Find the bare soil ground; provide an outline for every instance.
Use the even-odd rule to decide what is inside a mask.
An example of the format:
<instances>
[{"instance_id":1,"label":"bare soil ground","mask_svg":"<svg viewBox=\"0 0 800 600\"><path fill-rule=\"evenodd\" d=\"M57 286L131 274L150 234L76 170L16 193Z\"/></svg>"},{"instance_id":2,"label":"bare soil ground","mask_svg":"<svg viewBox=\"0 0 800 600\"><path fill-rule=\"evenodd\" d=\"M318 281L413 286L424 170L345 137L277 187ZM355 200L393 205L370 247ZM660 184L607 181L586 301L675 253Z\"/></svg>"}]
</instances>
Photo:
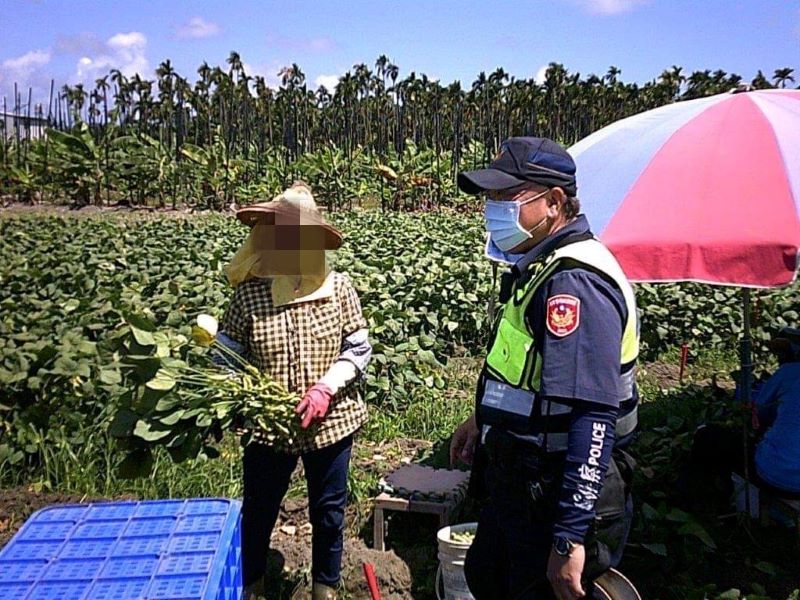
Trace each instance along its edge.
<instances>
[{"instance_id":1,"label":"bare soil ground","mask_svg":"<svg viewBox=\"0 0 800 600\"><path fill-rule=\"evenodd\" d=\"M416 585L408 562L393 551L381 552L372 549L371 503L365 505L352 505L348 508L343 570L343 584L347 598L360 599L370 598L363 571L363 562L373 564L383 598L390 600L407 600L423 597L412 591ZM305 597L310 570L312 529L308 519L308 504L305 498L290 499L285 501L271 539L268 575L268 598L286 598ZM30 516L39 509L53 505L108 501L102 498L91 498L57 492L37 491L30 486L0 490L0 548L5 545ZM432 444L424 440L400 439L378 444L360 441L351 468L387 473L401 464L413 461L420 451L430 449ZM432 520L422 531L431 539L430 547L434 548L435 524ZM417 567L429 569L435 558L434 550Z\"/></svg>"},{"instance_id":2,"label":"bare soil ground","mask_svg":"<svg viewBox=\"0 0 800 600\"><path fill-rule=\"evenodd\" d=\"M36 492L29 488L14 488L0 491L0 547L4 546L28 518L31 514L40 509L53 504L64 504L77 503L88 500L77 496L54 492Z\"/></svg>"},{"instance_id":3,"label":"bare soil ground","mask_svg":"<svg viewBox=\"0 0 800 600\"><path fill-rule=\"evenodd\" d=\"M59 504L71 504L108 501L108 499L100 498L92 498L59 492L39 491L31 487L16 487L14 488L0 490L0 548L2 548L33 513L48 506ZM130 499L132 497L123 497L115 500Z\"/></svg>"},{"instance_id":4,"label":"bare soil ground","mask_svg":"<svg viewBox=\"0 0 800 600\"><path fill-rule=\"evenodd\" d=\"M415 514L389 513L387 544L389 551L379 552L372 549L372 505L368 498L375 490L358 490L358 501L348 508L343 570L343 598L370 599L363 572L363 562L373 564L383 599L391 600L434 599L434 576L437 563L435 535L437 527L435 518ZM312 528L308 520L307 500L302 495L286 499L272 536L267 581L267 598L286 600L308 597L310 574ZM430 441L409 439L395 439L378 444L359 439L353 458L352 469L376 479L402 464L440 453L444 447L436 449ZM34 511L50 505L104 500L62 493L19 488L0 490L0 549ZM644 365L647 378L660 387L671 388L679 383L679 366L671 363L657 362ZM752 567L733 570L728 574L729 564L718 565L715 580L740 588L750 581L764 580L764 576ZM771 578L765 585L774 598L786 598L797 585L797 581L778 581ZM637 568L637 553L632 550L627 562L630 575L646 590L648 576ZM779 544L791 544L791 532L778 532ZM466 511L459 520L467 520L472 516Z\"/></svg>"}]
</instances>

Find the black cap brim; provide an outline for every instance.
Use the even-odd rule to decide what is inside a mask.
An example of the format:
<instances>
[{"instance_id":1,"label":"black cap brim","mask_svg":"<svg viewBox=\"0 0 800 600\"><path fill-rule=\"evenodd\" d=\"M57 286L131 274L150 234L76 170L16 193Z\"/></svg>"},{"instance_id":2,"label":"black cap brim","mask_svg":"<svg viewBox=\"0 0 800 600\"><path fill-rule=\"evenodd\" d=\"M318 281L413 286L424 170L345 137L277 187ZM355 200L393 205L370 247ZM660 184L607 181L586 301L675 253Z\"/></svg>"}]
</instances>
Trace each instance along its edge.
<instances>
[{"instance_id":1,"label":"black cap brim","mask_svg":"<svg viewBox=\"0 0 800 600\"><path fill-rule=\"evenodd\" d=\"M468 194L477 194L489 190L499 190L511 188L525 183L525 180L516 177L497 169L488 168L479 170L462 172L458 174L457 182L460 190Z\"/></svg>"}]
</instances>

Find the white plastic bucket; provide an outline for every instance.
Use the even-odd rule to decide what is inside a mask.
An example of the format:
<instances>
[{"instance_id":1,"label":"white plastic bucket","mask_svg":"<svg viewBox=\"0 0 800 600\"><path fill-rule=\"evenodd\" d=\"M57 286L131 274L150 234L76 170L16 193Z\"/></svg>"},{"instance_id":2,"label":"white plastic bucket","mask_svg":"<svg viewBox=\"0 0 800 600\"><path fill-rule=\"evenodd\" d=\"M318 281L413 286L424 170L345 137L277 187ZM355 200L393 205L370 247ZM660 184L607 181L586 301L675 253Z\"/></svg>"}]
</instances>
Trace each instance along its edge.
<instances>
[{"instance_id":1,"label":"white plastic bucket","mask_svg":"<svg viewBox=\"0 0 800 600\"><path fill-rule=\"evenodd\" d=\"M436 578L436 591L438 600L474 600L474 597L470 594L464 574L464 561L470 544L451 540L451 533L461 533L467 531L475 531L477 527L477 522L454 525L442 528L437 532L439 565Z\"/></svg>"}]
</instances>

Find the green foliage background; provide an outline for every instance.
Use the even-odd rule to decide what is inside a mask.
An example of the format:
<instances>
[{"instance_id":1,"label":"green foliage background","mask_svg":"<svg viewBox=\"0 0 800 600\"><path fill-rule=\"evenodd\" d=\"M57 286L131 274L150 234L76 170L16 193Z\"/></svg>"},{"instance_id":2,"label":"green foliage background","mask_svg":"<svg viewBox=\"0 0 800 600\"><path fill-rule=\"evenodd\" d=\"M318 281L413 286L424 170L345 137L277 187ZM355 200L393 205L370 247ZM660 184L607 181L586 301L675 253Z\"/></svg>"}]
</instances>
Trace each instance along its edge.
<instances>
[{"instance_id":1,"label":"green foliage background","mask_svg":"<svg viewBox=\"0 0 800 600\"><path fill-rule=\"evenodd\" d=\"M125 326L125 313L142 314L162 329L187 337L196 315L205 312L220 316L231 294L222 270L247 233L233 217L216 214L188 217L114 215L109 213L95 216L2 215L0 223L0 483L100 494L132 493L145 497L204 493L230 495L240 494L238 448L228 440L220 446L222 459L179 469L164 456L157 457L151 478L121 486L116 475L123 454L106 433L123 390L109 340ZM331 218L345 232L345 246L333 255L334 266L350 275L359 293L375 350L365 391L373 412L365 437L375 443L402 437L421 437L444 444L457 423L471 410L475 367L483 354L487 331L487 304L493 288L489 264L482 256L482 225L480 215L465 212L389 213L368 211L336 213ZM715 515L686 510L679 489L679 464L687 455L694 427L706 419L731 419L731 390L680 386L669 390L648 373L651 359L675 361L680 343L688 342L697 365L715 355L714 374L735 368L735 345L741 326L741 295L739 289L696 285L637 285L644 345L641 386L644 399L643 432L635 450L640 463L638 523L626 562L651 598L711 598L724 591L702 582L720 580L718 565L726 565L751 582L747 598L766 597L773 582L778 595L791 578L792 555L763 541L774 534L766 530L754 555L741 528L720 526ZM797 285L784 289L753 293L754 335L761 342L782 324L797 324L800 290ZM369 471L353 478L351 492L360 510L366 511L378 473Z\"/></svg>"},{"instance_id":2,"label":"green foliage background","mask_svg":"<svg viewBox=\"0 0 800 600\"><path fill-rule=\"evenodd\" d=\"M268 85L264 76L248 74L241 56L232 50L224 66L198 65L197 76L178 73L169 59L158 64L153 80L112 70L89 85L81 83L54 88L45 104L22 103L26 94L20 89L5 109L21 119L0 135L0 196L13 196L19 201L67 201L75 205L123 203L221 208L236 200L240 204L274 195L298 177L307 178L328 208L352 208L352 198L370 198L386 207L448 206L461 201L454 187L457 172L481 166L493 158L502 140L515 135L536 135L558 140L567 147L604 126L634 114L668 104L724 93L743 85L758 89L796 85L793 67L775 69L770 79L760 69L752 79L720 69L688 72L676 64L643 83L622 81L620 68L611 65L605 74L573 72L557 61L548 65L542 81L517 77L500 67L489 73L479 72L472 82L453 81L449 84L416 72L405 73L384 54L372 66L359 62L341 76L334 90L309 84L299 64L287 65L278 72L279 85ZM392 168L398 177L379 179L375 169L381 165ZM36 117L31 127L34 140L29 140L26 117Z\"/></svg>"},{"instance_id":3,"label":"green foliage background","mask_svg":"<svg viewBox=\"0 0 800 600\"><path fill-rule=\"evenodd\" d=\"M196 218L104 217L21 216L0 218L0 407L3 430L0 461L37 465L40 447L32 441L71 433L88 418L106 419L120 380L103 351L105 337L123 322L122 313L142 314L158 325L187 335L195 316L204 311L220 317L231 293L222 269L247 234L233 217L212 215ZM481 356L487 335L486 309L492 287L490 268L482 256L482 223L477 215L456 213L398 214L361 212L336 214L334 220L345 232L346 245L334 255L334 267L349 274L360 296L375 348L367 386L368 402L401 410L415 388L444 388L441 366L452 356ZM642 285L637 289L646 359L687 341L695 352L702 348L733 348L741 327L741 298L738 289L697 285ZM788 289L755 293L756 339L763 340L780 325L796 324L800 295L796 286Z\"/></svg>"}]
</instances>

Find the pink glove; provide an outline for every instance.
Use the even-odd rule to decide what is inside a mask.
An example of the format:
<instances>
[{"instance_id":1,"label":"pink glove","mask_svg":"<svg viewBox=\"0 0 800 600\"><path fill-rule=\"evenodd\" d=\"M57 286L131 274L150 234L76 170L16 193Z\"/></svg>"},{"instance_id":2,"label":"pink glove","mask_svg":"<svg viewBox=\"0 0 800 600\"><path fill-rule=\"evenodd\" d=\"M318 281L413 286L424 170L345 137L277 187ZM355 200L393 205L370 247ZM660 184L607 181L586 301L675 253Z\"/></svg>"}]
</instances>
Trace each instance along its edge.
<instances>
[{"instance_id":1,"label":"pink glove","mask_svg":"<svg viewBox=\"0 0 800 600\"><path fill-rule=\"evenodd\" d=\"M328 412L333 395L332 390L326 385L322 383L318 383L309 388L295 409L296 414L302 415L301 427L304 429L308 428L314 420L321 420Z\"/></svg>"}]
</instances>

